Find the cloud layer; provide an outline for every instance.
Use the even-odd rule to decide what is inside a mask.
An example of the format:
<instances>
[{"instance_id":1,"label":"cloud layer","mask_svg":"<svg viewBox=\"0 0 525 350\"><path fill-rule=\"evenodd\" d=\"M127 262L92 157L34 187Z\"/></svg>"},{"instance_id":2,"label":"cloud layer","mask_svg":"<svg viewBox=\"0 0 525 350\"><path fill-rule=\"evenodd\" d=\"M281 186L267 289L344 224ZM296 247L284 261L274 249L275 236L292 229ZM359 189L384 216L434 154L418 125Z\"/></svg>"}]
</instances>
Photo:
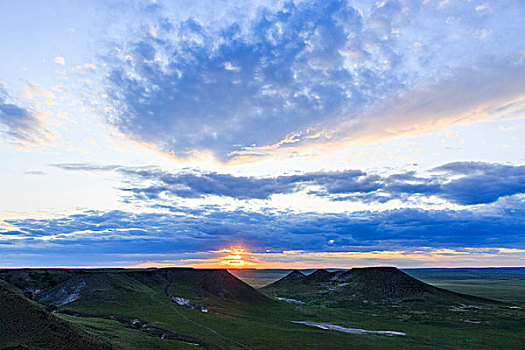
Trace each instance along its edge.
<instances>
[{"instance_id":1,"label":"cloud layer","mask_svg":"<svg viewBox=\"0 0 525 350\"><path fill-rule=\"evenodd\" d=\"M100 261L147 260L149 256L164 257L169 255L211 251L241 245L254 252L302 250L312 252L322 252L414 251L424 247L439 249L515 248L524 249L525 207L523 200L513 203L513 210L505 210L503 206L496 211L480 213L468 211L402 209L382 212L360 212L349 214L327 214L305 213L299 214L267 211L259 212L217 210L205 207L194 209L172 206L169 213L132 213L120 211L98 212L89 211L56 219L42 220L23 219L6 221L12 229L0 232L0 253L13 257L17 254L41 257L35 261L50 255L62 259L69 258L90 257L89 264L95 264Z\"/></svg>"},{"instance_id":2,"label":"cloud layer","mask_svg":"<svg viewBox=\"0 0 525 350\"><path fill-rule=\"evenodd\" d=\"M66 170L115 171L121 174L131 186L123 188L126 193L130 193L138 200L154 200L162 198L204 198L211 195L227 197L243 200L260 199L270 199L271 195L296 193L300 191L307 191L310 195L326 197L332 200L341 201L345 200L383 203L395 199L405 200L411 197L427 198L435 196L456 204L466 205L489 204L507 196L525 194L525 166L520 166L474 162L453 162L432 169L429 176L422 176L412 172L388 175L368 173L358 170L349 170L337 172L321 172L271 177L249 177L211 172L189 172L173 173L153 168L136 168L113 166L101 166L81 164L62 164L57 166Z\"/></svg>"},{"instance_id":3,"label":"cloud layer","mask_svg":"<svg viewBox=\"0 0 525 350\"><path fill-rule=\"evenodd\" d=\"M138 31L129 42L123 42L105 58L109 68L107 92L113 110L108 115L109 121L134 139L155 144L161 149L179 156L185 156L196 150L210 152L222 160L246 153L257 154L261 147L272 145L286 146L301 140L322 140L327 137L347 138L390 137L402 130L425 130L451 123L482 108L492 112L525 94L521 81L525 73L519 50L524 39L515 23L525 10L522 3L515 1L496 11L480 11L475 2L437 4L432 2L411 1L407 2L389 1L363 6L342 0L287 2L279 7L260 7L247 21L240 13L217 22L191 16L177 22L164 15L160 6L147 30ZM503 88L494 87L494 76L505 76ZM438 96L436 101L422 103L420 98L427 99ZM386 112L395 111L384 118L377 118ZM378 127L383 131L379 137L374 129Z\"/></svg>"}]
</instances>

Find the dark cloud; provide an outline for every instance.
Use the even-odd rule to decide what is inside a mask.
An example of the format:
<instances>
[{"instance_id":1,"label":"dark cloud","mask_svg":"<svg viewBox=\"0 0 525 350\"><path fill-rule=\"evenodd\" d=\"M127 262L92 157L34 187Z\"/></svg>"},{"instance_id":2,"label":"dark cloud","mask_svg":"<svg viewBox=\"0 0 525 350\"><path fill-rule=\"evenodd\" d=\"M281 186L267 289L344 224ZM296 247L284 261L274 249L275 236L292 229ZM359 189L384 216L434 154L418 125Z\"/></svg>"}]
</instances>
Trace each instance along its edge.
<instances>
[{"instance_id":1,"label":"dark cloud","mask_svg":"<svg viewBox=\"0 0 525 350\"><path fill-rule=\"evenodd\" d=\"M525 166L467 162L455 162L446 164L431 170L431 177L418 176L415 172L409 172L387 176L364 172L359 170L350 170L335 172L318 172L272 177L255 177L237 176L212 172L190 172L172 173L154 168L135 168L114 166L101 166L86 164L64 164L56 166L68 170L87 170L116 171L123 175L129 186L121 189L136 199L159 199L161 195L184 198L201 198L211 195L221 196L244 200L257 199L268 199L275 194L287 194L305 190L312 195L325 197L337 201L345 200L383 203L393 199L407 199L414 196L423 197L436 196L457 204L467 205L486 204L492 203L503 197L525 193Z\"/></svg>"},{"instance_id":2,"label":"dark cloud","mask_svg":"<svg viewBox=\"0 0 525 350\"><path fill-rule=\"evenodd\" d=\"M155 182L154 186L139 188L128 188L124 189L138 195L143 195L147 197L157 197L161 192L180 197L191 198L198 198L208 195L214 195L230 197L238 199L269 199L271 195L276 194L296 192L307 186L316 185L326 186L335 193L345 190L355 192L375 188L374 179L369 180L365 174L357 170L351 170L343 172L309 173L298 175L292 175L263 178L236 176L211 172L205 173L196 172L175 174L159 170L151 169L140 170L127 168L118 170L132 179L137 179L139 183L147 180Z\"/></svg>"},{"instance_id":3,"label":"dark cloud","mask_svg":"<svg viewBox=\"0 0 525 350\"><path fill-rule=\"evenodd\" d=\"M444 165L434 169L436 171L443 171L449 176L460 176L441 185L440 196L456 203L468 205L475 204L491 203L502 197L516 194L525 193L525 166L517 166L497 164L491 164L479 162L457 162Z\"/></svg>"},{"instance_id":4,"label":"dark cloud","mask_svg":"<svg viewBox=\"0 0 525 350\"><path fill-rule=\"evenodd\" d=\"M104 258L105 263L136 254L136 259L142 259L150 254L165 255L215 250L233 245L244 245L254 252L296 250L304 250L313 252L334 251L410 250L420 247L445 248L525 248L525 203L522 201L513 205L513 210L501 210L496 213L467 211L402 209L380 212L367 212L320 214L312 213L226 211L202 208L166 207L171 213L134 213L119 211L100 212L92 211L50 220L7 220L13 229L3 235L27 237L3 241L6 246L0 246L0 254L22 253L43 256L90 256L90 264Z\"/></svg>"}]
</instances>

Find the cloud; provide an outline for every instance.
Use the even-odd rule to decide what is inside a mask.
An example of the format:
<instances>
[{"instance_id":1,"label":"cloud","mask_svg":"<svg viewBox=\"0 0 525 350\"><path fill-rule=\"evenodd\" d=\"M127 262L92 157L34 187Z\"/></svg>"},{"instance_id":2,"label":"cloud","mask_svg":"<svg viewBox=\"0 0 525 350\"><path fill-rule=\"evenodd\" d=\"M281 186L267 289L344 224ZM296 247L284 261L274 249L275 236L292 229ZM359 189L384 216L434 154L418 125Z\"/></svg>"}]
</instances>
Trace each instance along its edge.
<instances>
[{"instance_id":1,"label":"cloud","mask_svg":"<svg viewBox=\"0 0 525 350\"><path fill-rule=\"evenodd\" d=\"M364 172L360 170L349 170L334 172L319 172L269 177L255 177L237 176L212 172L186 171L178 173L173 173L155 168L120 167L115 165L99 166L91 164L61 164L55 165L65 170L104 171L115 171L124 176L128 186L120 188L127 193L131 193L136 200L171 200L175 197L184 198L204 198L211 195L235 198L240 200L263 199L270 199L272 195L296 193L300 191L307 191L310 195L326 197L332 200L359 201L370 203L375 202L383 203L395 199L405 200L413 196L420 198L438 197L456 204L467 205L488 204L493 203L504 197L525 194L525 166L520 166L474 162L453 162L430 170L430 176L421 176L413 172L384 175Z\"/></svg>"},{"instance_id":2,"label":"cloud","mask_svg":"<svg viewBox=\"0 0 525 350\"><path fill-rule=\"evenodd\" d=\"M58 64L62 66L66 65L65 64L65 58L63 57L58 56L54 58L53 61Z\"/></svg>"},{"instance_id":3,"label":"cloud","mask_svg":"<svg viewBox=\"0 0 525 350\"><path fill-rule=\"evenodd\" d=\"M11 98L2 86L0 86L0 134L7 136L14 144L21 147L25 147L43 144L53 142L54 134L46 128L37 112L25 107L22 107L14 103Z\"/></svg>"},{"instance_id":4,"label":"cloud","mask_svg":"<svg viewBox=\"0 0 525 350\"><path fill-rule=\"evenodd\" d=\"M87 73L85 72L93 72L95 71L97 67L95 63L89 62L91 63L85 63L84 65L76 66L74 68L75 71Z\"/></svg>"},{"instance_id":5,"label":"cloud","mask_svg":"<svg viewBox=\"0 0 525 350\"><path fill-rule=\"evenodd\" d=\"M194 19L170 25L164 36L181 39L176 41L147 36L131 44L129 55L112 57L114 61L109 79L109 95L115 103L115 113L109 120L123 131L138 139L158 144L166 150L183 155L197 148L209 149L224 160L230 152L253 144L260 145L281 140L290 132L316 122L320 115L332 115L343 107L340 102L347 93L345 85L353 79L343 67L344 59L339 52L345 45L345 25L359 31L361 26L359 13L341 3L332 2L328 4L287 5L278 12L263 11L246 34L234 23L227 27L215 30Z\"/></svg>"},{"instance_id":6,"label":"cloud","mask_svg":"<svg viewBox=\"0 0 525 350\"><path fill-rule=\"evenodd\" d=\"M483 15L484 14L490 13L494 11L492 9L489 5L485 3L480 5L479 5L475 8L478 13Z\"/></svg>"},{"instance_id":7,"label":"cloud","mask_svg":"<svg viewBox=\"0 0 525 350\"><path fill-rule=\"evenodd\" d=\"M209 173L186 173L172 174L155 170L120 169L120 172L132 179L137 179L139 183L148 180L154 181L156 185L144 188L127 188L126 191L130 191L140 196L157 197L160 193L165 192L178 197L195 198L201 198L207 195L214 195L230 197L238 199L269 199L271 195L297 192L307 186L318 185L326 187L333 193L337 193L341 191L355 192L368 191L378 186L374 182L374 178L370 178L360 171L352 170L341 172L319 173L308 173L300 175L294 175L262 178L235 176L229 174Z\"/></svg>"},{"instance_id":8,"label":"cloud","mask_svg":"<svg viewBox=\"0 0 525 350\"><path fill-rule=\"evenodd\" d=\"M224 161L243 154L263 154L285 147L297 147L308 142L338 142L358 139L369 142L402 134L423 132L461 121L474 122L489 115L502 106L525 95L522 84L525 68L516 57L524 39L513 23L525 9L517 1L500 11L479 16L474 3L449 4L442 10L418 1L407 2L389 1L360 7L341 0L321 2L305 1L297 3L287 2L279 6L258 8L253 16L237 16L235 7L224 11L231 14L216 21L191 15L182 20L171 20L157 7L157 22L134 34L130 40L121 42L104 60L110 72L107 76L107 92L112 109L108 116L109 122L134 139L151 143L176 156L189 156L196 150L209 152ZM472 38L481 27L489 35L480 43L473 43Z\"/></svg>"},{"instance_id":9,"label":"cloud","mask_svg":"<svg viewBox=\"0 0 525 350\"><path fill-rule=\"evenodd\" d=\"M523 249L525 221L524 201L513 204L513 210L500 209L490 212L400 209L382 212L330 213L325 214L305 213L230 211L221 211L203 207L194 209L182 207L170 207L170 212L158 213L135 213L120 211L88 211L55 219L39 220L30 219L8 220L9 230L0 231L0 236L5 244L0 246L0 256L19 254L17 261L27 253L42 257L51 255L56 258L91 257L90 263L116 261L131 257L141 260L150 255L163 256L200 252L214 251L233 246L243 246L253 253L294 251L317 252L332 252L417 251L424 247L456 250L482 248L504 248Z\"/></svg>"},{"instance_id":10,"label":"cloud","mask_svg":"<svg viewBox=\"0 0 525 350\"><path fill-rule=\"evenodd\" d=\"M360 139L369 140L379 140L396 136L420 134L438 128L456 124L469 124L479 120L503 116L505 107L515 104L525 105L525 89L521 83L525 78L525 65L519 65L500 63L496 63L486 66L472 66L464 70L455 72L455 76L441 81L435 85L404 93L369 111L365 117L342 126L338 132L342 138L349 134L354 142Z\"/></svg>"},{"instance_id":11,"label":"cloud","mask_svg":"<svg viewBox=\"0 0 525 350\"><path fill-rule=\"evenodd\" d=\"M37 170L28 170L23 172L25 173L23 174L30 175L39 175L37 176L47 175L47 173L43 171Z\"/></svg>"},{"instance_id":12,"label":"cloud","mask_svg":"<svg viewBox=\"0 0 525 350\"><path fill-rule=\"evenodd\" d=\"M441 190L441 196L454 202L461 204L473 204L492 203L502 197L521 193L525 193L525 166L516 166L497 164L491 164L479 162L456 162L443 165L434 169L436 171L442 171L451 176L460 177L443 184Z\"/></svg>"},{"instance_id":13,"label":"cloud","mask_svg":"<svg viewBox=\"0 0 525 350\"><path fill-rule=\"evenodd\" d=\"M49 106L57 104L56 99L56 95L52 92L44 88L38 84L31 83L27 83L21 96L22 97L34 101L41 99L45 104Z\"/></svg>"}]
</instances>

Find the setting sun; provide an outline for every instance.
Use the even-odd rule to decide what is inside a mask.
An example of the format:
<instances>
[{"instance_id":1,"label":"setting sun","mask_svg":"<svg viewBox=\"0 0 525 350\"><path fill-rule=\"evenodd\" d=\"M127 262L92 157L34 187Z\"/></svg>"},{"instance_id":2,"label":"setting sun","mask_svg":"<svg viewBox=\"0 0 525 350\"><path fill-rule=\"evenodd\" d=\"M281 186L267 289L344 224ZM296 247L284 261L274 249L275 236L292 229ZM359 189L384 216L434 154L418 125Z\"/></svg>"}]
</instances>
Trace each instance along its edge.
<instances>
[{"instance_id":1,"label":"setting sun","mask_svg":"<svg viewBox=\"0 0 525 350\"><path fill-rule=\"evenodd\" d=\"M221 264L234 267L242 267L246 265L247 264L245 260L243 259L245 252L245 250L241 248L232 248L230 249L224 250L224 251L227 255L221 258Z\"/></svg>"}]
</instances>

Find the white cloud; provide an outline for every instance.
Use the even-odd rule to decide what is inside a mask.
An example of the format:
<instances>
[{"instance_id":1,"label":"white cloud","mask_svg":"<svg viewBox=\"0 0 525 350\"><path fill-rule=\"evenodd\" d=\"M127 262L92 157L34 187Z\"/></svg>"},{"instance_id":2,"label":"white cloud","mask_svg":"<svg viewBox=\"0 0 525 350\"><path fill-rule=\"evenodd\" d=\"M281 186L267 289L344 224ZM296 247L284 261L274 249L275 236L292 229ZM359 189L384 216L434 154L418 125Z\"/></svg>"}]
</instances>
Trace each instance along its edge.
<instances>
[{"instance_id":1,"label":"white cloud","mask_svg":"<svg viewBox=\"0 0 525 350\"><path fill-rule=\"evenodd\" d=\"M188 17L178 21L169 21L162 17L145 28L156 27L155 39L143 27L106 56L109 110L114 112L107 119L122 132L135 140L152 144L176 157L190 157L197 152L211 154L224 163L239 155L265 154L298 147L310 142L341 142L351 138L360 142L372 142L386 138L431 130L456 123L481 120L500 107L520 97L523 91L512 75L521 76L521 66L505 63L514 61L525 39L514 22L524 8L516 3L500 12L477 17L475 3L444 1L441 10L417 2L385 2L366 8L357 8L345 2L321 2L305 1L296 4L288 3L255 11L259 15L239 16L235 7L217 22L205 16ZM486 103L468 91L484 92L493 83L500 87L503 80L511 83L490 95L483 93ZM418 104L415 95L428 101L427 108ZM472 82L472 86L461 85L465 78ZM441 86L457 94L448 96ZM502 77L494 75L493 71L501 71ZM507 68L498 67L494 62L499 62ZM421 112L420 118L412 110Z\"/></svg>"},{"instance_id":2,"label":"white cloud","mask_svg":"<svg viewBox=\"0 0 525 350\"><path fill-rule=\"evenodd\" d=\"M476 6L475 10L480 14L485 14L493 12L492 8L487 4L485 2L484 4Z\"/></svg>"},{"instance_id":3,"label":"white cloud","mask_svg":"<svg viewBox=\"0 0 525 350\"><path fill-rule=\"evenodd\" d=\"M74 70L81 72L92 72L96 70L97 66L95 63L86 63L83 65L74 67Z\"/></svg>"},{"instance_id":4,"label":"white cloud","mask_svg":"<svg viewBox=\"0 0 525 350\"><path fill-rule=\"evenodd\" d=\"M66 65L65 64L65 58L58 56L54 58L53 61L58 64L62 66Z\"/></svg>"}]
</instances>

